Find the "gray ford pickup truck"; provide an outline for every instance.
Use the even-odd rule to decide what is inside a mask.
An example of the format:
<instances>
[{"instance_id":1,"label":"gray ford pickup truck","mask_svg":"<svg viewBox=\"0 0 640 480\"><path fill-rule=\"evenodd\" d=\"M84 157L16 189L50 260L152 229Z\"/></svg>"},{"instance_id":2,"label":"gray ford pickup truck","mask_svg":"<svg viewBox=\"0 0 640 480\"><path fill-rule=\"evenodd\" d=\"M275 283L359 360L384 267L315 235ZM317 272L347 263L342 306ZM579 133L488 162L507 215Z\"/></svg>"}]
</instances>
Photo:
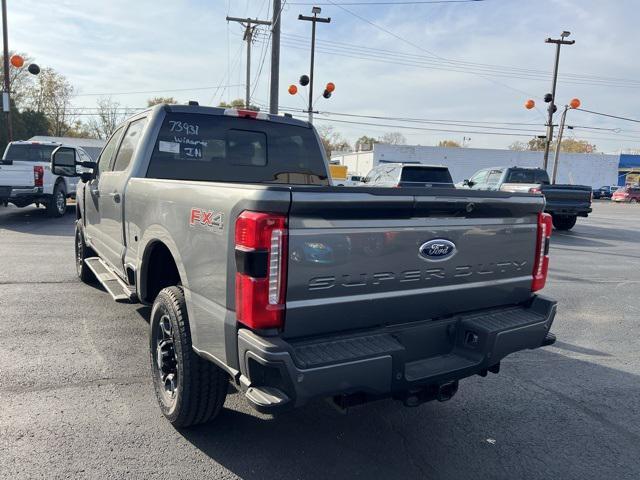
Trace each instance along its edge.
<instances>
[{"instance_id":1,"label":"gray ford pickup truck","mask_svg":"<svg viewBox=\"0 0 640 480\"><path fill-rule=\"evenodd\" d=\"M475 191L466 189L335 187L330 184L326 159L317 133L308 122L251 111L202 107L158 105L127 120L109 139L96 164L80 160L73 148L59 147L52 155L52 168L56 174L81 177L77 193L76 268L82 281L99 281L115 300L151 304L149 347L152 378L160 408L170 422L179 428L210 420L220 412L231 381L257 411L275 413L300 406L315 398L329 398L343 408L390 396L412 407L428 400L449 400L457 391L459 379L499 371L501 359L514 352L552 344L555 338L549 331L556 312L556 302L537 294L546 282L551 221L541 196L520 193Z\"/></svg>"}]
</instances>

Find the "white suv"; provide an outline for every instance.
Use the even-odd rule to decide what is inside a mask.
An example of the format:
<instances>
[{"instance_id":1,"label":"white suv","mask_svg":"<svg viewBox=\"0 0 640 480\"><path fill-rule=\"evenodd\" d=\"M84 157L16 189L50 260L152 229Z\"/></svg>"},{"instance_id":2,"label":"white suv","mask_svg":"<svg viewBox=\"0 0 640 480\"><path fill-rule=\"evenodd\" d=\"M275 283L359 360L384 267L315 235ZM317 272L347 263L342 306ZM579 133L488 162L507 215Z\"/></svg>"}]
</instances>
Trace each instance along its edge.
<instances>
[{"instance_id":1,"label":"white suv","mask_svg":"<svg viewBox=\"0 0 640 480\"><path fill-rule=\"evenodd\" d=\"M56 148L68 145L52 142L17 141L9 143L0 162L0 204L6 205L11 203L18 207L24 207L31 204L44 205L49 215L55 217L62 216L66 211L67 198L75 197L77 178L68 178L52 174L50 170L51 154ZM91 157L81 148L73 146L79 157L80 161L92 161Z\"/></svg>"}]
</instances>

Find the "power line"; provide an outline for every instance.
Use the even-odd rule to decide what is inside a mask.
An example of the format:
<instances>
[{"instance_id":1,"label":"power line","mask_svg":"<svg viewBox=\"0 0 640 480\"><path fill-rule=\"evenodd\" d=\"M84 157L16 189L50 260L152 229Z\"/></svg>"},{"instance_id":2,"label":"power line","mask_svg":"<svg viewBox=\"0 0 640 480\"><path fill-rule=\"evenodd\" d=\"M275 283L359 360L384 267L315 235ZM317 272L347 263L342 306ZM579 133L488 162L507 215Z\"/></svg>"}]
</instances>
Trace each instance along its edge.
<instances>
[{"instance_id":1,"label":"power line","mask_svg":"<svg viewBox=\"0 0 640 480\"><path fill-rule=\"evenodd\" d=\"M160 93L173 92L190 91L207 90L219 88L215 86L206 86L204 87L183 88L177 89L168 89L158 90L138 91L116 92L91 93L79 94L74 95L75 97L90 96L109 96L122 95L139 94ZM234 84L232 85L225 85L225 87L243 86L245 84Z\"/></svg>"},{"instance_id":2,"label":"power line","mask_svg":"<svg viewBox=\"0 0 640 480\"><path fill-rule=\"evenodd\" d=\"M524 79L538 81L548 81L550 74L544 71L468 62L446 60L442 61L429 57L382 49L372 49L367 47L341 42L319 40L317 50L332 55L354 58L399 65L464 73L506 78ZM598 77L587 74L566 74L560 79L563 84L606 86L626 88L640 88L640 81L617 79L606 77ZM297 35L283 34L283 45L288 48L304 50L308 44L307 40Z\"/></svg>"},{"instance_id":3,"label":"power line","mask_svg":"<svg viewBox=\"0 0 640 480\"><path fill-rule=\"evenodd\" d=\"M622 120L627 121L638 123L640 123L640 120L631 118L613 115L589 110L580 108L574 109L577 110L593 114Z\"/></svg>"},{"instance_id":4,"label":"power line","mask_svg":"<svg viewBox=\"0 0 640 480\"><path fill-rule=\"evenodd\" d=\"M325 118L319 117L318 120L328 121L340 123L371 126L393 128L414 130L421 131L429 131L453 133L484 134L482 135L529 137L535 136L538 134L534 132L524 133L490 132L475 130L466 130L444 129L422 127L408 126L404 125L388 124L358 121L340 120L329 118ZM300 118L305 118L299 115L293 115Z\"/></svg>"}]
</instances>

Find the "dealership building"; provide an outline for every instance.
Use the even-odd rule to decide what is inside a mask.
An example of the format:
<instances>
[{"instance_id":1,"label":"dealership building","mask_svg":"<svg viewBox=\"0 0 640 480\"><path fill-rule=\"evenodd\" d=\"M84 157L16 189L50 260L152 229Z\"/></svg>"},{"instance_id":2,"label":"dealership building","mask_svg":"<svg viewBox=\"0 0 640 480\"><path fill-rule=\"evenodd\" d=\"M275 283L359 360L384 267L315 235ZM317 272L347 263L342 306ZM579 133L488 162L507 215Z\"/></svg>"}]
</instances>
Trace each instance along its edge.
<instances>
[{"instance_id":1,"label":"dealership building","mask_svg":"<svg viewBox=\"0 0 640 480\"><path fill-rule=\"evenodd\" d=\"M455 183L470 178L476 171L486 168L506 166L533 167L542 167L543 153L538 151L520 151L493 149L436 147L413 145L394 145L377 143L373 145L373 149L369 151L342 153L332 156L331 162L348 166L348 173L365 176L372 168L384 163L403 163L443 165L448 167ZM596 186L625 184L624 172L619 172L620 155L597 153L562 153L560 157L557 179L557 183ZM548 171L553 169L553 152L551 152Z\"/></svg>"}]
</instances>

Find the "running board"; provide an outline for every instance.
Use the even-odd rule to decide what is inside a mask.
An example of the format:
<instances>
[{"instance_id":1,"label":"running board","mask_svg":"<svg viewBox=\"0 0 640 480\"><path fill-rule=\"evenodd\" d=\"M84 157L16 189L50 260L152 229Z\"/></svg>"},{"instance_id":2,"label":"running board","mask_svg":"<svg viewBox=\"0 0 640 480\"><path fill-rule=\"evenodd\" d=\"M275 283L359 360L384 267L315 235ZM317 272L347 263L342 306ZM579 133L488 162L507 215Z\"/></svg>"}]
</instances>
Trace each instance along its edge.
<instances>
[{"instance_id":1,"label":"running board","mask_svg":"<svg viewBox=\"0 0 640 480\"><path fill-rule=\"evenodd\" d=\"M116 302L134 302L138 299L134 290L129 286L99 257L91 257L84 259L85 263L94 274L99 282L112 297Z\"/></svg>"}]
</instances>

